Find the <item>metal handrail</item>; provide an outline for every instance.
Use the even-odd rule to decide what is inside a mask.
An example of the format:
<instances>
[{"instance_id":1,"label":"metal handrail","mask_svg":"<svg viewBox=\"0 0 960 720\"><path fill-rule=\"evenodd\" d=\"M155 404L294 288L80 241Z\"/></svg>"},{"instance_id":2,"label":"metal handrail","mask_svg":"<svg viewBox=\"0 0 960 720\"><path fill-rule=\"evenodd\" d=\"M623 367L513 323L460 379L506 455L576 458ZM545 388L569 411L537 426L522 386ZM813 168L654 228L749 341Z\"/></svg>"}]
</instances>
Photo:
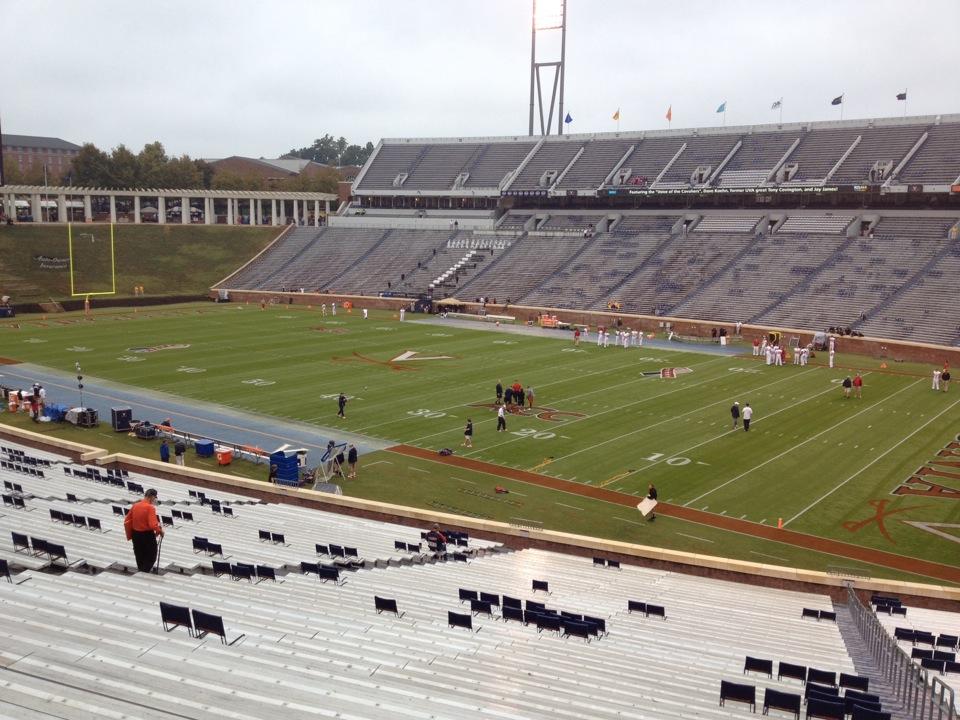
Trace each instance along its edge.
<instances>
[{"instance_id":1,"label":"metal handrail","mask_svg":"<svg viewBox=\"0 0 960 720\"><path fill-rule=\"evenodd\" d=\"M861 636L882 675L892 687L895 696L902 704L906 713L915 720L954 720L958 717L954 690L937 677L929 678L927 671L914 663L882 625L871 608L864 605L856 594L852 582L847 584L847 606Z\"/></svg>"}]
</instances>

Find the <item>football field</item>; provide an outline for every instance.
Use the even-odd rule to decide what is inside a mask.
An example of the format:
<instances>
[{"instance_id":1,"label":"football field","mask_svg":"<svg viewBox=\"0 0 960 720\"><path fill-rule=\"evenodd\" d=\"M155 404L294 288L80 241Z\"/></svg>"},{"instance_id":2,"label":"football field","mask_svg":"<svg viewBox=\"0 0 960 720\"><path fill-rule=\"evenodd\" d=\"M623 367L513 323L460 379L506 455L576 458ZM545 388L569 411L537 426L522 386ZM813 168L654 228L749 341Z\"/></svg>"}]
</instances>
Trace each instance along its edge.
<instances>
[{"instance_id":1,"label":"football field","mask_svg":"<svg viewBox=\"0 0 960 720\"><path fill-rule=\"evenodd\" d=\"M641 348L596 347L594 334L577 348L567 332L529 333L409 317L404 323L388 312L321 314L319 308L212 304L96 313L92 322L72 314L0 321L0 355L10 361L27 361L69 372L79 360L86 375L257 413L314 425L325 438L347 430L397 447L363 456L359 479L342 482L346 494L585 534L765 562L823 568L832 565L867 568L873 575L897 575L863 563L751 536L745 525L785 529L904 556L960 567L960 386L945 393L931 390L930 367L866 359L838 352L835 370L820 365L769 367L749 354L719 353L719 347L657 342ZM663 503L742 523L736 527L663 515L650 524L624 502L612 507L599 490L640 499L654 483ZM496 432L495 384L533 387L534 407L507 414L505 432ZM863 398L843 398L840 382L859 369L864 376ZM735 401L754 410L750 432L733 428L730 409ZM430 459L442 448L451 448L460 467ZM461 447L468 418L474 423L473 448ZM349 396L345 419L336 418L338 393Z\"/></svg>"}]
</instances>

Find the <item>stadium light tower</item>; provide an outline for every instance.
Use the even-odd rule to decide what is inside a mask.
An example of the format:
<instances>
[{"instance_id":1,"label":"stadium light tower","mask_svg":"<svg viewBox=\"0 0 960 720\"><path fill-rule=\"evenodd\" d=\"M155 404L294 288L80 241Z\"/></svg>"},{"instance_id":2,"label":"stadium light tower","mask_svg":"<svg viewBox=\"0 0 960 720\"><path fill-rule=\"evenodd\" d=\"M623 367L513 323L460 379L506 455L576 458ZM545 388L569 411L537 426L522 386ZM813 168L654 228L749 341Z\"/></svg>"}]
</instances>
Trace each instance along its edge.
<instances>
[{"instance_id":1,"label":"stadium light tower","mask_svg":"<svg viewBox=\"0 0 960 720\"><path fill-rule=\"evenodd\" d=\"M566 19L566 10L567 0L532 0L532 26L530 80L529 131L531 137L534 133L536 110L539 114L540 135L550 135L556 108L556 126L558 135L562 135L564 120L563 103L564 95ZM559 60L544 61L538 60L537 47L538 33L553 32L551 39L555 39L558 29L560 33L559 48ZM542 68L552 68L553 72L548 111L545 117L544 108ZM549 80L550 74L548 70L546 79Z\"/></svg>"}]
</instances>

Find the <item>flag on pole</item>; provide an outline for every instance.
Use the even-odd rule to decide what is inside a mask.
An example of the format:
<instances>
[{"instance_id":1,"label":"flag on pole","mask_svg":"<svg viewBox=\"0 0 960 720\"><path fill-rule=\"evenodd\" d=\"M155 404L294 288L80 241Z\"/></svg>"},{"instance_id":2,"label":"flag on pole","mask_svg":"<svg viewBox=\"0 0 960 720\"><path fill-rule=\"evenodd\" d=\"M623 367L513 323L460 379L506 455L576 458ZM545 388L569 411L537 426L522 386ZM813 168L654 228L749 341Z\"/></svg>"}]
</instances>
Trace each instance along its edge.
<instances>
[{"instance_id":1,"label":"flag on pole","mask_svg":"<svg viewBox=\"0 0 960 720\"><path fill-rule=\"evenodd\" d=\"M571 115L568 112L564 120L564 123L568 124L572 123L573 119Z\"/></svg>"},{"instance_id":2,"label":"flag on pole","mask_svg":"<svg viewBox=\"0 0 960 720\"><path fill-rule=\"evenodd\" d=\"M726 101L723 101L718 107L716 111L716 113L725 113L726 109Z\"/></svg>"},{"instance_id":3,"label":"flag on pole","mask_svg":"<svg viewBox=\"0 0 960 720\"><path fill-rule=\"evenodd\" d=\"M831 105L835 106L840 105L842 105L844 96L841 94L842 95L836 97L831 101Z\"/></svg>"},{"instance_id":4,"label":"flag on pole","mask_svg":"<svg viewBox=\"0 0 960 720\"><path fill-rule=\"evenodd\" d=\"M905 91L900 93L896 94L896 99L899 101L906 101L907 99L907 92Z\"/></svg>"},{"instance_id":5,"label":"flag on pole","mask_svg":"<svg viewBox=\"0 0 960 720\"><path fill-rule=\"evenodd\" d=\"M615 122L620 120L620 109L618 108L616 112L613 114L612 118Z\"/></svg>"},{"instance_id":6,"label":"flag on pole","mask_svg":"<svg viewBox=\"0 0 960 720\"><path fill-rule=\"evenodd\" d=\"M771 107L771 111L772 110L778 109L782 107L782 102L783 98L782 98L772 103Z\"/></svg>"},{"instance_id":7,"label":"flag on pole","mask_svg":"<svg viewBox=\"0 0 960 720\"><path fill-rule=\"evenodd\" d=\"M668 121L672 121L672 103L668 108L668 109L665 116Z\"/></svg>"}]
</instances>

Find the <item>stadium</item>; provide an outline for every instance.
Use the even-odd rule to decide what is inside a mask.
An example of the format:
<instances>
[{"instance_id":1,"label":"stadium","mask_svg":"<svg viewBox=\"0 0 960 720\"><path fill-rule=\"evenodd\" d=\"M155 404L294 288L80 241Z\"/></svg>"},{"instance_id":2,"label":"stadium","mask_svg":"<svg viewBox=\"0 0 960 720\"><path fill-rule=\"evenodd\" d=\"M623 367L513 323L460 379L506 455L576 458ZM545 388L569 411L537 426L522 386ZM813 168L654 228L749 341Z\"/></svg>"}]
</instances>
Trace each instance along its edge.
<instances>
[{"instance_id":1,"label":"stadium","mask_svg":"<svg viewBox=\"0 0 960 720\"><path fill-rule=\"evenodd\" d=\"M861 719L956 718L960 677L960 400L949 376L960 361L960 113L782 122L765 123L723 124L673 129L673 104L660 128L616 131L575 133L564 93L567 4L545 26L534 7L528 134L382 138L335 194L300 180L249 187L0 182L0 460L4 486L0 525L0 717L5 718L501 718L735 718L753 715ZM537 36L562 32L558 58L542 58ZM310 162L286 158L263 172L298 171Z\"/></svg>"}]
</instances>

